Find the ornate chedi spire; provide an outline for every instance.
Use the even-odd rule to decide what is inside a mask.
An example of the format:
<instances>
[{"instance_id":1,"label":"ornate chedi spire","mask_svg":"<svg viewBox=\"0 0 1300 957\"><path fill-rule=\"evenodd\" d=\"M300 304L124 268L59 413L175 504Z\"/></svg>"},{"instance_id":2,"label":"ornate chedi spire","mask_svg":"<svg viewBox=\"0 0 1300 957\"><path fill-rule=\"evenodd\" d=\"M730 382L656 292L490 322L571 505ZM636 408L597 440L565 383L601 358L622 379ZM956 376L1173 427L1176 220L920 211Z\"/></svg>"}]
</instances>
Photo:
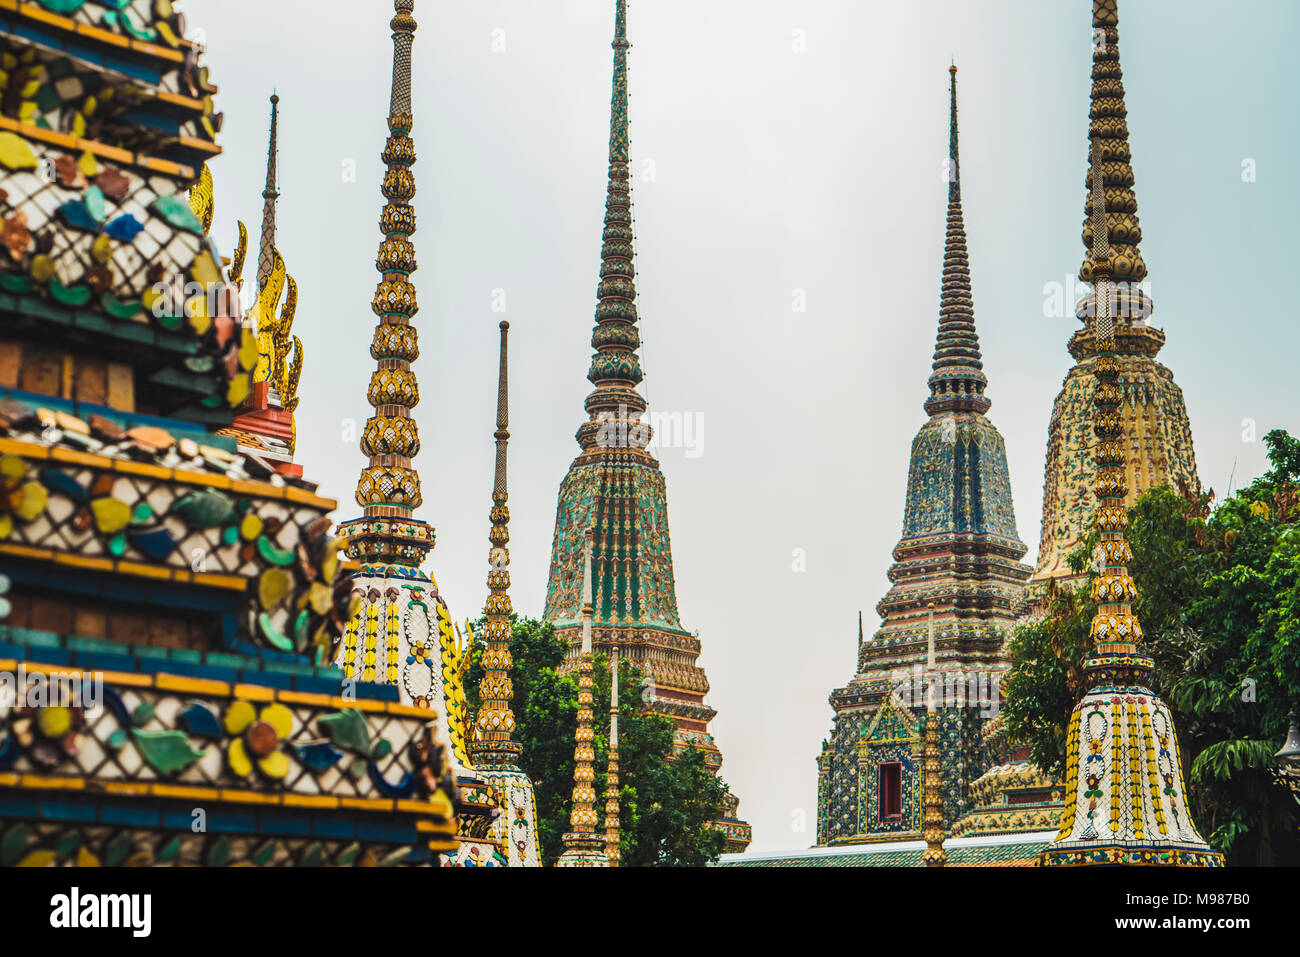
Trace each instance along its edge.
<instances>
[{"instance_id":1,"label":"ornate chedi spire","mask_svg":"<svg viewBox=\"0 0 1300 957\"><path fill-rule=\"evenodd\" d=\"M355 497L365 515L339 526L347 556L360 564L352 583L360 601L357 613L348 623L335 659L347 679L394 687L391 698L403 704L431 709L440 715L434 732L448 753L460 791L459 820L461 847L453 863L504 864L499 836L491 834L499 799L469 765L467 711L463 682L474 637L462 641L434 579L420 568L434 544L434 529L412 514L422 503L420 481L413 462L420 445L412 410L420 398L412 364L419 354L417 333L412 321L419 307L410 277L417 267L413 241L416 223L412 200L415 194L412 95L413 0L395 0L391 27L394 53L387 140L381 155L386 167L381 189L385 202L378 222L382 238L375 263L381 277L370 306L379 319L369 350L378 365L370 380L368 398L375 411L365 425L359 445L369 461L362 470Z\"/></svg>"},{"instance_id":2,"label":"ornate chedi spire","mask_svg":"<svg viewBox=\"0 0 1300 957\"><path fill-rule=\"evenodd\" d=\"M983 372L970 283L970 273L961 200L959 163L956 74L958 69L954 65L950 67L950 116L948 209L939 322L931 375L928 382L931 394L925 405L926 412L931 415L947 412L986 412L992 403L984 396L987 380Z\"/></svg>"},{"instance_id":3,"label":"ornate chedi spire","mask_svg":"<svg viewBox=\"0 0 1300 957\"><path fill-rule=\"evenodd\" d=\"M481 763L515 765L522 748L512 738L516 725L511 705L513 694L509 673L512 666L510 651L512 605L509 595L509 519L507 479L508 401L507 339L509 324L503 320L500 324L500 362L495 439L496 451L495 477L492 497L488 583L489 593L486 606L485 645L483 656L484 676L480 683L481 705L476 718L477 737L472 750L476 765Z\"/></svg>"},{"instance_id":4,"label":"ornate chedi spire","mask_svg":"<svg viewBox=\"0 0 1300 957\"><path fill-rule=\"evenodd\" d=\"M702 748L711 767L721 765L721 755L707 729L716 712L704 700L710 685L698 663L700 640L682 626L677 606L664 478L656 458L648 449L653 433L643 420L648 404L636 389L642 378L636 297L629 156L627 0L616 0L607 189L599 280L588 378L594 387L584 402L587 416L575 435L581 449L560 486L550 575L544 616L571 645L569 668L576 667L580 630L581 559L583 536L594 529L594 643L599 651L620 647L622 657L640 667L650 684L648 701L652 709L675 720L678 746ZM721 822L731 836L729 850L741 850L747 842L747 824L729 819Z\"/></svg>"},{"instance_id":5,"label":"ornate chedi spire","mask_svg":"<svg viewBox=\"0 0 1300 957\"><path fill-rule=\"evenodd\" d=\"M584 404L589 417L575 435L584 452L616 446L654 461L644 450L652 437L648 427L639 421L648 406L635 387L644 378L637 350L640 344L637 319L629 162L627 27L626 0L618 0L616 10L614 69L609 150L609 171L595 330L592 338L593 356L587 377L595 387Z\"/></svg>"},{"instance_id":6,"label":"ornate chedi spire","mask_svg":"<svg viewBox=\"0 0 1300 957\"><path fill-rule=\"evenodd\" d=\"M476 771L490 784L500 789L507 798L507 813L498 820L498 829L512 866L538 866L540 862L536 826L536 804L532 782L517 765L523 747L513 739L516 723L511 706L513 692L510 674L513 664L509 647L512 634L512 606L510 598L509 514L507 481L508 407L508 322L500 322L500 352L495 439L496 452L493 493L490 513L488 593L482 662L484 673L479 685L480 706L475 723L476 737L468 749Z\"/></svg>"},{"instance_id":7,"label":"ornate chedi spire","mask_svg":"<svg viewBox=\"0 0 1300 957\"><path fill-rule=\"evenodd\" d=\"M950 69L949 181L946 234L936 345L925 408L929 418L913 440L903 528L888 575L893 587L876 606L883 623L870 639L859 638L856 676L830 696L836 723L819 759L818 844L838 844L887 838L918 838L937 821L955 821L968 808L971 782L985 770L981 732L989 714L987 700L946 701L925 719L925 736L934 736L944 763L933 771L942 781L942 805L923 808L922 725L924 678L932 621L936 660L947 674L960 674L987 695L997 695L996 685L1008 665L1005 645L1030 569L1018 561L1027 550L1017 534L1004 440L985 414L990 407L975 324L961 200L955 66ZM910 677L898 695L900 672Z\"/></svg>"},{"instance_id":8,"label":"ornate chedi spire","mask_svg":"<svg viewBox=\"0 0 1300 957\"><path fill-rule=\"evenodd\" d=\"M598 817L595 808L596 792L594 786L593 676L592 625L593 613L592 590L593 564L593 539L588 533L584 545L582 636L578 665L578 679L579 693L574 758L575 763L570 820L572 830L564 834L563 839L566 848L556 864L562 867L609 867L606 849L606 837L597 831Z\"/></svg>"},{"instance_id":9,"label":"ornate chedi spire","mask_svg":"<svg viewBox=\"0 0 1300 957\"><path fill-rule=\"evenodd\" d=\"M1093 139L1092 170L1091 278L1096 302L1093 427L1097 439L1094 481L1100 572L1091 585L1097 611L1091 626L1092 653L1082 663L1089 689L1072 713L1067 731L1066 802L1057 839L1039 856L1040 865L1103 864L1222 866L1222 855L1210 850L1191 820L1176 734L1168 708L1147 686L1155 661L1138 648L1143 633L1132 607L1138 593L1127 569L1133 554L1124 536L1127 525L1124 421L1119 411L1124 399L1115 352L1115 291L1112 278L1117 257L1129 255L1122 245L1113 248L1109 241L1101 136Z\"/></svg>"},{"instance_id":10,"label":"ornate chedi spire","mask_svg":"<svg viewBox=\"0 0 1300 957\"><path fill-rule=\"evenodd\" d=\"M1092 165L1098 165L1106 203L1112 270L1110 278L1115 307L1114 349L1124 400L1120 409L1135 452L1126 465L1127 505L1149 488L1164 484L1194 492L1200 489L1190 426L1183 398L1171 372L1155 359L1166 340L1164 332L1146 324L1154 309L1148 291L1147 268L1140 251L1141 230L1138 218L1119 48L1117 0L1092 0L1092 76L1089 141L1097 146L1088 173L1089 194L1082 233L1086 254L1078 276L1085 284L1093 282ZM1076 307L1076 317L1084 324L1071 338L1068 349L1075 361L1054 404L1049 430L1044 486L1042 528L1034 583L1080 577L1069 568L1067 558L1084 536L1095 501L1086 482L1094 467L1089 403L1097 361L1094 296L1086 296Z\"/></svg>"}]
</instances>

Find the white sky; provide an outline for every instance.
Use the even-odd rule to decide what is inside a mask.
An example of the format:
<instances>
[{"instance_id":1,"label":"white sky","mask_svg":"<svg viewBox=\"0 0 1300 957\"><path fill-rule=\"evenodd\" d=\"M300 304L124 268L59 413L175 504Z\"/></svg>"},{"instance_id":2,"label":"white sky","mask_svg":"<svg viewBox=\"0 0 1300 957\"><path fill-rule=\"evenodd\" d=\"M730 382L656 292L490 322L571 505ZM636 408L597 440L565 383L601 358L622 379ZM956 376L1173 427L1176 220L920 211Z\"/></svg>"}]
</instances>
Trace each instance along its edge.
<instances>
[{"instance_id":1,"label":"white sky","mask_svg":"<svg viewBox=\"0 0 1300 957\"><path fill-rule=\"evenodd\" d=\"M725 771L761 850L804 847L815 839L816 755L831 723L827 695L853 675L858 608L872 631L901 523L909 444L921 424L937 314L944 217L948 58L958 62L963 190L977 315L994 421L1007 440L1020 536L1037 555L1047 419L1066 369L1073 319L1043 318L1044 286L1078 271L1085 190L1090 1L633 0L630 11L632 135L645 390L655 410L686 413L704 424L700 456L663 451L682 622L700 632ZM524 615L542 612L558 485L576 451L595 302L607 153L613 0L417 0L414 85L421 346L423 517L439 529L431 567L457 616L476 617L485 600L497 340L494 290L503 290L512 335L511 502L514 606ZM1263 445L1243 440L1243 420L1298 431L1293 368L1297 125L1292 97L1297 9L1284 1L1124 0L1119 28L1145 256L1159 325L1170 337L1162 357L1186 393L1202 481L1222 492L1235 465L1237 487L1264 470ZM190 30L203 29L225 124L216 175L216 238L228 255L241 217L257 242L271 88L281 95L279 246L301 289L295 332L306 341L298 458L348 519L361 455L342 423L365 421L381 168L391 55L385 0L185 0ZM792 572L792 550L806 549L807 572ZM1242 183L1242 160L1255 160L1256 182ZM792 311L796 289L806 296L807 312Z\"/></svg>"}]
</instances>

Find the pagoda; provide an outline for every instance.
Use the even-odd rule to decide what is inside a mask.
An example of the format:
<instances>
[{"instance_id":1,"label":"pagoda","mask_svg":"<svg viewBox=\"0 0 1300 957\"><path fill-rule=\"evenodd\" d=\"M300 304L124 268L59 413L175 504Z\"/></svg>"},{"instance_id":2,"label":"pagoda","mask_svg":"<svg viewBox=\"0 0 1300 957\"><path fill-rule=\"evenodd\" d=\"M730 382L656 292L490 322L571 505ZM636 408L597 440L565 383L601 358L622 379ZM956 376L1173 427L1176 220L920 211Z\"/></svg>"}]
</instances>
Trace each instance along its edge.
<instances>
[{"instance_id":1,"label":"pagoda","mask_svg":"<svg viewBox=\"0 0 1300 957\"><path fill-rule=\"evenodd\" d=\"M0 23L5 89L0 116L0 573L13 580L12 608L0 634L0 866L279 866L428 864L460 848L448 754L431 733L429 711L400 704L396 690L359 679L346 686L327 659L354 605L330 526L334 502L317 495L317 485L245 451L227 430L246 407L263 355L212 236L214 189L207 161L219 154L215 86L171 3L118 0L112 4L9 4Z\"/></svg>"},{"instance_id":2,"label":"pagoda","mask_svg":"<svg viewBox=\"0 0 1300 957\"><path fill-rule=\"evenodd\" d=\"M393 57L387 140L381 156L387 168L380 188L385 201L378 222L382 237L375 263L380 276L370 307L378 318L369 351L376 364L366 395L374 411L363 430L359 447L368 460L361 472L354 497L364 516L341 524L338 530L347 556L355 565L351 581L358 608L347 624L334 660L349 681L373 682L391 688L400 702L438 716L439 743L446 749L457 789L461 847L444 865L507 866L501 821L505 796L475 773L467 748L471 737L463 679L469 664L474 634L455 625L434 578L420 568L435 545L435 528L413 515L423 502L420 477L414 463L421 442L412 410L419 401L418 381L412 363L419 356L418 333L413 321L419 306L411 275L418 269L411 237L416 231L413 126L412 97L412 49L415 29L414 0L396 0L392 21Z\"/></svg>"},{"instance_id":3,"label":"pagoda","mask_svg":"<svg viewBox=\"0 0 1300 957\"><path fill-rule=\"evenodd\" d=\"M670 717L676 724L676 746L703 749L709 766L718 770L723 758L707 728L716 712L703 701L710 685L698 663L701 641L682 626L677 608L664 475L648 447L653 433L642 419L648 403L635 389L643 377L639 356L629 161L627 0L616 0L608 183L592 357L587 379L595 386L584 402L588 417L575 434L581 449L560 486L544 617L571 646L566 668L576 670L580 662L583 540L589 529L594 533L593 638L595 651L618 655L642 669L648 684L643 698L654 712ZM749 826L736 818L735 798L719 825L728 833L728 850L740 850L750 842Z\"/></svg>"},{"instance_id":4,"label":"pagoda","mask_svg":"<svg viewBox=\"0 0 1300 957\"><path fill-rule=\"evenodd\" d=\"M1092 143L1088 280L1094 289L1084 304L1094 318L1089 343L1094 352L1092 422L1096 438L1093 479L1100 573L1091 581L1091 596L1098 606L1089 631L1093 649L1082 663L1088 690L1072 712L1066 732L1066 801L1055 841L1037 857L1041 866L1109 865L1223 866L1223 855L1210 849L1191 820L1178 740L1168 707L1148 686L1155 661L1139 647L1144 634L1132 608L1138 593L1127 568L1134 556L1125 536L1129 516L1125 495L1128 478L1125 417L1119 412L1127 400L1122 384L1115 309L1123 287L1112 280L1119 263L1132 264L1130 245L1109 243L1108 191L1104 171L1117 154L1114 142L1095 135Z\"/></svg>"},{"instance_id":5,"label":"pagoda","mask_svg":"<svg viewBox=\"0 0 1300 957\"><path fill-rule=\"evenodd\" d=\"M937 730L942 742L942 819L949 825L970 808L970 785L991 763L981 733L996 708L999 682L1008 665L1006 644L1030 569L1018 560L1027 552L1017 533L1003 437L985 415L990 407L974 318L958 162L957 69L950 67L950 144L947 225L936 344L924 407L929 418L913 440L902 534L888 576L893 586L876 607L884 621L870 640L864 640L860 617L857 672L851 683L830 694L835 726L818 759L818 845L915 840L922 837L922 726ZM932 635L938 700L927 719L923 669Z\"/></svg>"},{"instance_id":6,"label":"pagoda","mask_svg":"<svg viewBox=\"0 0 1300 957\"><path fill-rule=\"evenodd\" d=\"M1142 493L1161 484L1192 492L1200 492L1190 425L1181 389L1175 384L1172 373L1155 358L1166 341L1164 331L1147 325L1154 306L1146 290L1147 268L1140 251L1141 230L1138 218L1118 42L1117 0L1093 0L1093 59L1089 136L1100 140L1103 154L1102 173L1106 193L1116 299L1115 352L1124 400L1120 407L1128 444L1125 505L1131 507ZM1033 591L1053 580L1082 580L1068 565L1067 558L1087 534L1089 518L1098 503L1088 481L1096 466L1090 403L1096 384L1096 323L1087 298L1076 306L1076 317L1084 324L1070 339L1069 350L1074 362L1054 403L1049 428L1044 484L1042 528ZM1086 255L1078 276L1085 284L1092 281L1092 260ZM1092 229L1086 209L1082 235L1085 249L1090 249Z\"/></svg>"}]
</instances>

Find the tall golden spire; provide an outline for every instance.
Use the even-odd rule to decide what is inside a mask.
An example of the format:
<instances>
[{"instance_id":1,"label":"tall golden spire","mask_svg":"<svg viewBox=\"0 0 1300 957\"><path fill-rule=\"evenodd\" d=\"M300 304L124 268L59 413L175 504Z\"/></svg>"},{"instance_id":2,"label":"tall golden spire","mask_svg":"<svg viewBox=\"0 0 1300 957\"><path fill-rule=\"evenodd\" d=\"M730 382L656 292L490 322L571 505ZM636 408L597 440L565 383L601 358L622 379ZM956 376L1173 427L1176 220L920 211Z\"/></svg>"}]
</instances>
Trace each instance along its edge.
<instances>
[{"instance_id":1,"label":"tall golden spire","mask_svg":"<svg viewBox=\"0 0 1300 957\"><path fill-rule=\"evenodd\" d=\"M1094 192L1104 193L1115 342L1113 350L1128 400L1121 408L1130 448L1127 475L1130 505L1147 489L1161 485L1199 489L1194 446L1184 398L1170 370L1156 360L1166 341L1165 332L1147 323L1154 310L1146 283L1147 269L1139 249L1142 233L1138 218L1119 48L1117 0L1091 0L1092 81L1089 110L1090 159L1085 184L1088 194L1081 234L1087 253L1078 274L1085 283L1093 283ZM1089 531L1085 524L1094 504L1085 488L1081 501L1078 475L1093 468L1089 398L1095 385L1093 367L1099 354L1095 342L1098 312L1093 291L1075 305L1075 316L1083 325L1071 335L1067 348L1075 363L1067 374L1053 407L1048 434L1040 543L1032 594L1038 599L1040 586L1051 580L1076 583L1080 576L1069 567L1068 556Z\"/></svg>"},{"instance_id":2,"label":"tall golden spire","mask_svg":"<svg viewBox=\"0 0 1300 957\"><path fill-rule=\"evenodd\" d=\"M593 542L590 530L585 537L582 621L582 640L578 670L579 694L574 758L575 763L570 822L573 829L562 836L566 848L556 866L576 866L603 867L609 864L606 852L606 837L597 831L598 817L595 809L593 728L592 593L592 562Z\"/></svg>"},{"instance_id":3,"label":"tall golden spire","mask_svg":"<svg viewBox=\"0 0 1300 957\"><path fill-rule=\"evenodd\" d=\"M512 665L510 650L512 604L509 595L509 518L507 480L508 406L508 321L500 322L500 353L495 441L496 449L495 477L492 497L488 583L489 593L486 606L485 648L482 661L485 672L479 686L481 703L476 720L477 738L470 748L475 765L516 766L522 747L512 739L516 724L511 705L513 694L510 672Z\"/></svg>"},{"instance_id":4,"label":"tall golden spire","mask_svg":"<svg viewBox=\"0 0 1300 957\"><path fill-rule=\"evenodd\" d=\"M605 813L605 835L607 854L611 867L618 867L621 857L620 832L620 794L618 740L619 678L619 659L618 646L614 645L610 652L611 686L611 703L609 713L610 722Z\"/></svg>"},{"instance_id":5,"label":"tall golden spire","mask_svg":"<svg viewBox=\"0 0 1300 957\"><path fill-rule=\"evenodd\" d=\"M259 291L263 288L272 274L275 259L276 203L279 195L277 183L278 141L278 95L274 93L270 97L271 117L265 185L262 195L264 203L256 281Z\"/></svg>"},{"instance_id":6,"label":"tall golden spire","mask_svg":"<svg viewBox=\"0 0 1300 957\"><path fill-rule=\"evenodd\" d=\"M1098 439L1094 488L1098 503L1098 526L1105 565L1100 576L1093 581L1092 594L1099 607L1090 629L1098 652L1137 655L1137 645L1143 634L1131 607L1136 598L1136 587L1126 568L1133 555L1125 539L1127 512L1123 499L1127 490L1123 422L1117 411L1124 399L1118 383L1118 367L1113 357L1115 328L1112 277L1115 256L1110 243L1100 137L1094 137L1092 155L1091 272L1096 303L1097 385L1094 395L1094 431Z\"/></svg>"},{"instance_id":7,"label":"tall golden spire","mask_svg":"<svg viewBox=\"0 0 1300 957\"><path fill-rule=\"evenodd\" d=\"M1176 733L1167 706L1148 687L1155 661L1138 647L1144 635L1132 608L1138 593L1127 568L1133 556L1124 534L1128 524L1124 421L1119 410L1125 401L1116 357L1114 273L1121 246L1112 246L1108 224L1102 136L1093 134L1091 165L1090 277L1094 287L1096 353L1093 429L1097 439L1094 487L1101 568L1090 589L1098 608L1089 631L1094 650L1083 662L1089 689L1072 713L1067 733L1067 798L1057 839L1039 856L1039 864L1154 864L1222 867L1222 855L1210 850L1191 820Z\"/></svg>"},{"instance_id":8,"label":"tall golden spire","mask_svg":"<svg viewBox=\"0 0 1300 957\"><path fill-rule=\"evenodd\" d=\"M364 428L359 447L368 458L357 485L356 502L363 507L365 518L342 525L350 558L418 567L434 544L434 530L413 517L413 510L422 504L420 479L412 461L420 448L418 429L410 411L419 401L418 383L411 364L419 354L417 333L412 321L418 310L416 291L410 277L417 267L412 236L417 226L411 201L417 191L411 167L417 160L412 139L411 52L416 23L412 15L414 0L394 0L395 14L390 22L394 50L388 138L382 157L387 167L380 190L386 201L379 220L382 237L375 265L381 277L371 304L379 319L369 351L378 364L369 384L368 399L376 411Z\"/></svg>"},{"instance_id":9,"label":"tall golden spire","mask_svg":"<svg viewBox=\"0 0 1300 957\"><path fill-rule=\"evenodd\" d=\"M1094 147L1094 164L1099 159L1105 194L1107 226L1112 254L1110 258L1110 278L1125 283L1139 282L1146 277L1147 270L1139 249L1141 235L1128 137L1127 116L1118 42L1118 0L1093 0L1093 56L1089 138ZM1082 241L1088 251L1078 275L1085 282L1092 282L1095 259L1093 252L1094 220L1091 213L1097 207L1090 194ZM1095 179L1091 168L1087 187L1094 188ZM1145 300L1146 312L1150 312L1150 301Z\"/></svg>"}]
</instances>

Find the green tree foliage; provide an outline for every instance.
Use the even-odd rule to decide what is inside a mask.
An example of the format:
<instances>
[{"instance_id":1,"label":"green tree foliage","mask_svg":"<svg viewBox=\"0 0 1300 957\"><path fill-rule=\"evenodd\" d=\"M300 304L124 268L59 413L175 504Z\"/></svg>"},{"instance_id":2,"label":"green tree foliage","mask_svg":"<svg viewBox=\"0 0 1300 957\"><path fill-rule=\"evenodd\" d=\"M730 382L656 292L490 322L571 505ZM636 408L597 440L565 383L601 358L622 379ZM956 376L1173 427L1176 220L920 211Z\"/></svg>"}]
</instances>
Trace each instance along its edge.
<instances>
[{"instance_id":1,"label":"green tree foliage","mask_svg":"<svg viewBox=\"0 0 1300 957\"><path fill-rule=\"evenodd\" d=\"M699 866L715 861L725 847L725 835L708 824L717 819L728 792L725 783L705 766L704 753L692 747L673 756L673 723L665 717L641 712L642 671L625 660L619 667L619 726L621 855L624 866ZM564 850L562 835L569 830L578 690L575 676L558 673L568 648L549 623L516 616L512 617L513 707L517 723L516 739L523 745L522 766L533 782L536 795L542 860L551 866ZM611 679L608 658L598 653L594 660L594 714L597 806L603 824L607 764ZM477 712L482 646L477 645L465 681L470 713Z\"/></svg>"},{"instance_id":2,"label":"green tree foliage","mask_svg":"<svg viewBox=\"0 0 1300 957\"><path fill-rule=\"evenodd\" d=\"M1165 486L1148 491L1131 510L1128 538L1136 557L1130 570L1139 590L1136 612L1145 632L1144 649L1157 661L1152 683L1171 706L1190 783L1193 815L1209 841L1235 864L1300 863L1296 800L1279 779L1272 756L1286 736L1288 711L1300 703L1300 442L1280 430L1265 436L1272 470L1210 511L1211 495L1181 495ZM1062 774L1065 720L1084 690L1080 668L1095 607L1085 591L1075 595L1062 588L1049 595L1047 617L1017 628L1011 644L1013 667L1004 685L1007 700L1003 713L1009 735L1032 746L1034 761L1047 772ZM1078 571L1085 566L1096 543L1095 533L1071 559Z\"/></svg>"},{"instance_id":3,"label":"green tree foliage","mask_svg":"<svg viewBox=\"0 0 1300 957\"><path fill-rule=\"evenodd\" d=\"M1065 733L1071 712L1085 690L1081 663L1089 646L1089 628L1095 607L1086 591L1075 592L1069 588L1057 588L1053 581L1049 586L1046 616L1015 628L1008 652L1014 664L1002 683L1004 698L1002 713L1004 725L1010 738L1030 745L1032 761L1048 773L1057 777L1063 776L1065 768ZM1085 551L1070 556L1072 562Z\"/></svg>"}]
</instances>

